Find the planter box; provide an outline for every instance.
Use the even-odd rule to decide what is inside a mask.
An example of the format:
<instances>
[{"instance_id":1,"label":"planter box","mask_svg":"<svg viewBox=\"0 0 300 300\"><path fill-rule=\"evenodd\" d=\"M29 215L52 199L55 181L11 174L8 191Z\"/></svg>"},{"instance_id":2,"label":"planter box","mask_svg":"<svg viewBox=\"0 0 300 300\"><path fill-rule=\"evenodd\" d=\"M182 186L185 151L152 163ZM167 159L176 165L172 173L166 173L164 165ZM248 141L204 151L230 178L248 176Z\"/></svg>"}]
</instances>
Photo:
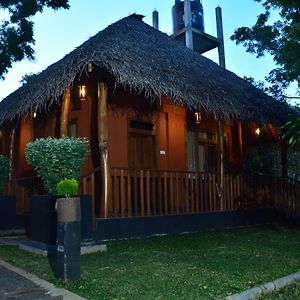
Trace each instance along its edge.
<instances>
[{"instance_id":1,"label":"planter box","mask_svg":"<svg viewBox=\"0 0 300 300\"><path fill-rule=\"evenodd\" d=\"M7 230L12 229L17 225L16 210L16 196L0 196L0 230Z\"/></svg>"},{"instance_id":2,"label":"planter box","mask_svg":"<svg viewBox=\"0 0 300 300\"><path fill-rule=\"evenodd\" d=\"M82 241L91 240L93 237L93 220L92 201L92 197L88 195L80 195L81 207L81 237Z\"/></svg>"},{"instance_id":3,"label":"planter box","mask_svg":"<svg viewBox=\"0 0 300 300\"><path fill-rule=\"evenodd\" d=\"M49 245L56 245L57 229L57 217L56 213L55 208L56 197L49 195L39 195L31 197L31 239L35 241ZM83 241L91 240L93 236L93 223L92 219L93 215L92 208L92 200L91 196L85 195L80 195L81 205L81 236Z\"/></svg>"},{"instance_id":4,"label":"planter box","mask_svg":"<svg viewBox=\"0 0 300 300\"><path fill-rule=\"evenodd\" d=\"M49 195L37 195L31 197L31 239L38 242L50 245L56 245L56 232L57 228L56 214L55 207L56 197Z\"/></svg>"}]
</instances>

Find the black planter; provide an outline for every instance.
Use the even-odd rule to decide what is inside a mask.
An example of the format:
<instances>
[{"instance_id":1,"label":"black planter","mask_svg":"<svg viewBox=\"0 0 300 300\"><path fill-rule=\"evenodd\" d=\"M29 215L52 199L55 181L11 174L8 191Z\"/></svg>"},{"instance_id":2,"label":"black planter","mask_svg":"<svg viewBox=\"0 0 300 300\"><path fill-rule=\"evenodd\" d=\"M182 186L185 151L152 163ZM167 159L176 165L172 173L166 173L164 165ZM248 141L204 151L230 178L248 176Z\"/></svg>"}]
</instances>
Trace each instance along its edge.
<instances>
[{"instance_id":1,"label":"black planter","mask_svg":"<svg viewBox=\"0 0 300 300\"><path fill-rule=\"evenodd\" d=\"M16 210L16 196L0 196L0 230L7 230L12 229L17 225Z\"/></svg>"},{"instance_id":2,"label":"black planter","mask_svg":"<svg viewBox=\"0 0 300 300\"><path fill-rule=\"evenodd\" d=\"M57 220L55 208L56 197L49 195L37 195L31 197L31 239L35 241L49 245L56 245L56 228Z\"/></svg>"},{"instance_id":3,"label":"black planter","mask_svg":"<svg viewBox=\"0 0 300 300\"><path fill-rule=\"evenodd\" d=\"M35 241L49 245L55 245L57 236L57 218L55 208L56 197L49 195L39 195L31 197L31 239ZM81 236L83 241L91 240L93 236L93 223L92 200L91 196L87 195L80 195L81 209L81 214L82 218L81 225Z\"/></svg>"},{"instance_id":4,"label":"black planter","mask_svg":"<svg viewBox=\"0 0 300 300\"><path fill-rule=\"evenodd\" d=\"M93 218L92 201L92 197L88 195L80 195L81 209L81 235L82 241L91 240L93 236Z\"/></svg>"},{"instance_id":5,"label":"black planter","mask_svg":"<svg viewBox=\"0 0 300 300\"><path fill-rule=\"evenodd\" d=\"M66 282L78 280L80 279L80 263L81 241L81 213L80 202L81 202L79 197L72 197L68 198L58 198L57 201L57 261L56 276Z\"/></svg>"}]
</instances>

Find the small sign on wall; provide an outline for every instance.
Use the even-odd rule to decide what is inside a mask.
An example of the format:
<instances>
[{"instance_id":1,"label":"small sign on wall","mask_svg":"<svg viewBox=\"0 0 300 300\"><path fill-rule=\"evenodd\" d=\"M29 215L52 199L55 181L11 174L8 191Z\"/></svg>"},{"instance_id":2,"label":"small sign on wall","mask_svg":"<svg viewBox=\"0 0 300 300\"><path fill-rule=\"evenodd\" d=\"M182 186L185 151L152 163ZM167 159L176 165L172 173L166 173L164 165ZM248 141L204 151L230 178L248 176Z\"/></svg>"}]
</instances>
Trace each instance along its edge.
<instances>
[{"instance_id":1,"label":"small sign on wall","mask_svg":"<svg viewBox=\"0 0 300 300\"><path fill-rule=\"evenodd\" d=\"M166 155L166 151L164 150L160 150L160 155Z\"/></svg>"}]
</instances>

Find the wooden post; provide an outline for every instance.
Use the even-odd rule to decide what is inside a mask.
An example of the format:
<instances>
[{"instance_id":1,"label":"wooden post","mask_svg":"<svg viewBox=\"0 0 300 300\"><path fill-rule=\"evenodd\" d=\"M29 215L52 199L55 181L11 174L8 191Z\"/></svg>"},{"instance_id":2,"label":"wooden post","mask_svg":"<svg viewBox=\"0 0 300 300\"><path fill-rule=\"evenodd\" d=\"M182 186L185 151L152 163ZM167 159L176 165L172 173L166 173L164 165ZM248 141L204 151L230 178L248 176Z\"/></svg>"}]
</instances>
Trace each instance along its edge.
<instances>
[{"instance_id":1,"label":"wooden post","mask_svg":"<svg viewBox=\"0 0 300 300\"><path fill-rule=\"evenodd\" d=\"M63 97L62 105L61 109L60 124L60 137L64 137L68 136L68 123L69 119L70 103L71 92L69 86L65 91Z\"/></svg>"},{"instance_id":2,"label":"wooden post","mask_svg":"<svg viewBox=\"0 0 300 300\"><path fill-rule=\"evenodd\" d=\"M239 150L240 160L242 164L243 162L243 142L242 127L242 123L243 122L239 121L237 123L238 129L237 127L238 133L238 138L239 146Z\"/></svg>"},{"instance_id":3,"label":"wooden post","mask_svg":"<svg viewBox=\"0 0 300 300\"><path fill-rule=\"evenodd\" d=\"M218 167L219 171L218 178L218 194L220 201L220 210L223 210L224 207L223 203L223 199L224 179L224 131L223 124L219 119L218 124L218 133L219 157L218 161L219 165Z\"/></svg>"},{"instance_id":4,"label":"wooden post","mask_svg":"<svg viewBox=\"0 0 300 300\"><path fill-rule=\"evenodd\" d=\"M100 151L101 171L101 217L108 218L108 208L110 204L111 200L111 184L110 169L108 153L108 141L107 106L107 101L108 91L107 84L99 81L98 86L98 109L97 113L98 121L98 138Z\"/></svg>"},{"instance_id":5,"label":"wooden post","mask_svg":"<svg viewBox=\"0 0 300 300\"><path fill-rule=\"evenodd\" d=\"M13 128L11 132L10 139L9 159L9 177L8 194L10 195L12 192L12 184L11 180L12 180L13 164L14 151L15 135L15 128Z\"/></svg>"},{"instance_id":6,"label":"wooden post","mask_svg":"<svg viewBox=\"0 0 300 300\"><path fill-rule=\"evenodd\" d=\"M282 178L287 178L288 176L288 160L287 156L288 150L288 144L283 142L281 145L281 160L282 174Z\"/></svg>"}]
</instances>

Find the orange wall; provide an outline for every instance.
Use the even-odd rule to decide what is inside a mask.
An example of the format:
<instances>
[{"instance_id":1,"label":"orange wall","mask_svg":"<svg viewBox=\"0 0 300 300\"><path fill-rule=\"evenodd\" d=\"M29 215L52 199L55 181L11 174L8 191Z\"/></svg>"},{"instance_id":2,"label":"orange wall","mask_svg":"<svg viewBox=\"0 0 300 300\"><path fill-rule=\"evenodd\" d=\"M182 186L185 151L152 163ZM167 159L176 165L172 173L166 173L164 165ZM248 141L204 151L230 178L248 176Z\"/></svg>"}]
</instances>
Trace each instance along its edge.
<instances>
[{"instance_id":1,"label":"orange wall","mask_svg":"<svg viewBox=\"0 0 300 300\"><path fill-rule=\"evenodd\" d=\"M81 102L81 109L79 110L70 110L69 118L69 122L74 121L76 121L77 127L77 137L83 138L87 138L89 141L91 140L90 133L91 108L91 101L92 101L91 97L87 97L87 100ZM84 175L83 176L88 173L93 169L93 166L91 156L91 152L89 151L86 162L81 170L81 175ZM91 148L89 145L89 149Z\"/></svg>"},{"instance_id":2,"label":"orange wall","mask_svg":"<svg viewBox=\"0 0 300 300\"><path fill-rule=\"evenodd\" d=\"M15 156L18 167L17 173L24 173L32 170L32 169L28 164L26 160L25 150L27 143L32 142L34 137L34 127L33 120L30 116L26 118L21 120L19 124L19 128L18 133L15 137L19 139L18 142L18 150L16 154L15 152Z\"/></svg>"},{"instance_id":3,"label":"orange wall","mask_svg":"<svg viewBox=\"0 0 300 300\"><path fill-rule=\"evenodd\" d=\"M120 167L121 168L128 168L128 114L123 112L114 111L111 107L109 107L108 114L108 130L109 146L110 164L112 168Z\"/></svg>"}]
</instances>

